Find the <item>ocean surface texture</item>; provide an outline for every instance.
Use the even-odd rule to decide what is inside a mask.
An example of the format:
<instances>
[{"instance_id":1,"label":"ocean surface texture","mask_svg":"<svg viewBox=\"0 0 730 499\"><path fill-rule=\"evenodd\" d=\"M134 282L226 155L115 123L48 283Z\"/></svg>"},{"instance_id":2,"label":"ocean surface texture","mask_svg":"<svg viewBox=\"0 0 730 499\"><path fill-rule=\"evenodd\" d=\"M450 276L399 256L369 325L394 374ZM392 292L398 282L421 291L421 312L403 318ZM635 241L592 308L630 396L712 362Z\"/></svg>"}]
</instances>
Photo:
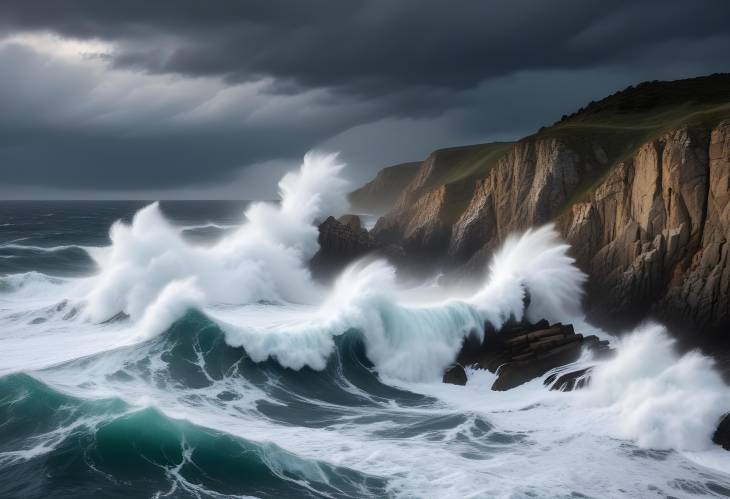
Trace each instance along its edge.
<instances>
[{"instance_id":1,"label":"ocean surface texture","mask_svg":"<svg viewBox=\"0 0 730 499\"><path fill-rule=\"evenodd\" d=\"M470 371L466 387L441 384L441 373L453 360L466 334L481 334L485 320L495 325L525 313L574 322L583 332L609 336L582 322L579 305L583 279L550 228L537 229L507 243L497 255L481 290L441 290L435 283L404 290L396 283L394 270L384 262L364 262L348 269L331 288L311 281L305 262L317 251L316 220L338 208L336 168L324 158L281 180L281 203L181 202L0 202L0 498L280 497L584 497L601 498L730 497L730 455L710 442L720 416L730 408L730 395L709 359L698 354L677 355L661 325L649 324L620 339L611 338L618 355L599 364L589 389L567 393L546 390L540 378L507 392L490 392L494 374ZM522 292L526 286L533 300L530 311L522 311Z\"/></svg>"}]
</instances>

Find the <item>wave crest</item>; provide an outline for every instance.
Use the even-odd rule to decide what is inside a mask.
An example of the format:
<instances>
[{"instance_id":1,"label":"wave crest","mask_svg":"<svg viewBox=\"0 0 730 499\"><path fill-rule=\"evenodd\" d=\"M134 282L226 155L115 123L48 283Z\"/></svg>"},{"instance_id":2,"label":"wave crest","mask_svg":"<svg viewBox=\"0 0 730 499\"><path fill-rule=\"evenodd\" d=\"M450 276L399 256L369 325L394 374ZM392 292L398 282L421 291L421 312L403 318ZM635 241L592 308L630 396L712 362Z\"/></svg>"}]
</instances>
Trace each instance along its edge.
<instances>
[{"instance_id":1,"label":"wave crest","mask_svg":"<svg viewBox=\"0 0 730 499\"><path fill-rule=\"evenodd\" d=\"M327 156L307 154L299 172L286 175L280 183L281 204L254 203L245 211L246 222L214 246L204 248L190 245L163 216L156 202L146 207L135 215L131 224L116 222L110 232L112 247L93 255L102 271L93 279L84 316L94 322L102 322L120 313L125 313L135 320L141 319L170 284L193 278L197 304L215 303L244 304L261 300L297 302L311 302L321 295L319 287L311 281L306 263L318 249L316 219L346 205L346 182L338 176L344 166L337 162L335 154ZM170 323L157 322L156 333L162 332Z\"/></svg>"}]
</instances>

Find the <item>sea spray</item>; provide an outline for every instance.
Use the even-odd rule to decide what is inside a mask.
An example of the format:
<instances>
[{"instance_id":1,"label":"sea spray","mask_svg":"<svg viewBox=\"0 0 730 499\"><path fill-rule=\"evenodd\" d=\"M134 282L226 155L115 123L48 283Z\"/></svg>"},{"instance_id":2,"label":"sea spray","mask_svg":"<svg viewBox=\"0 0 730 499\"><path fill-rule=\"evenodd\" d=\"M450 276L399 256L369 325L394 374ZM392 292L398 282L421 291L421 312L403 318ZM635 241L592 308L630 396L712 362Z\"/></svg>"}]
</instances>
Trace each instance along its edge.
<instances>
[{"instance_id":1,"label":"sea spray","mask_svg":"<svg viewBox=\"0 0 730 499\"><path fill-rule=\"evenodd\" d=\"M537 229L529 229L521 235L513 234L508 237L500 249L495 253L489 266L489 271L485 286L468 301L478 307L496 329L512 316L519 320L525 312L529 320L536 321L542 319L569 321L581 316L581 300L583 293L583 284L588 277L575 266L575 261L568 253L571 247L562 241L553 225L549 224ZM525 311L523 305L526 292L529 296L529 307Z\"/></svg>"},{"instance_id":2,"label":"sea spray","mask_svg":"<svg viewBox=\"0 0 730 499\"><path fill-rule=\"evenodd\" d=\"M485 320L498 329L506 320L523 318L526 292L531 297L527 316L561 320L578 311L584 275L577 270L552 225L510 237L492 261L483 288L474 295L461 300L447 299L435 304L404 303L395 280L395 270L384 261L359 262L346 270L328 295L311 277L306 264L318 249L316 221L323 216L344 209L346 184L339 176L343 166L334 155L306 155L299 171L286 174L279 183L281 203L255 203L246 210L244 224L211 247L195 246L184 240L178 229L165 219L156 203L141 209L129 224L116 222L110 232L112 246L94 254L102 271L92 279L82 317L93 322L103 322L124 313L136 325L134 337L144 339L163 332L188 309L222 305L237 306L258 302L321 304L315 318L262 329L221 320L231 345L242 346L258 362L273 356L286 367L322 369L332 352L334 337L355 329L364 337L368 354L381 373L406 379L434 380L456 356L465 335L483 336Z\"/></svg>"},{"instance_id":3,"label":"sea spray","mask_svg":"<svg viewBox=\"0 0 730 499\"><path fill-rule=\"evenodd\" d=\"M338 279L316 317L280 326L257 328L224 320L219 320L231 345L242 346L258 362L272 356L284 366L296 369L306 366L322 370L334 346L333 337L354 329L362 334L368 356L380 373L390 377L413 381L433 381L439 379L445 367L455 359L465 337L472 334L483 340L485 320L498 329L510 318L521 319L524 314L526 292L530 294L530 311L555 320L567 320L578 310L585 275L575 268L573 259L567 256L568 246L560 241L554 227L550 225L510 238L493 260L483 288L472 296L464 299L446 299L440 303L419 305L401 301L393 267L383 260L358 262L348 267Z\"/></svg>"},{"instance_id":4,"label":"sea spray","mask_svg":"<svg viewBox=\"0 0 730 499\"><path fill-rule=\"evenodd\" d=\"M730 410L730 389L724 384L711 359L694 350L679 356L675 349L675 342L669 337L665 328L659 324L647 323L624 337L615 340L617 353L615 357L598 365L592 373L590 387L582 395L590 405L603 408L613 416L616 437L634 440L643 447L659 449L703 450L711 446L711 438L722 415Z\"/></svg>"},{"instance_id":5,"label":"sea spray","mask_svg":"<svg viewBox=\"0 0 730 499\"><path fill-rule=\"evenodd\" d=\"M121 313L129 315L133 321L139 320L171 283L193 278L198 289L196 303L211 303L244 304L259 301L311 302L321 296L321 290L311 279L306 264L318 249L316 220L324 215L342 210L346 205L346 183L339 175L344 165L338 162L335 155L307 154L299 171L287 174L280 183L281 204L253 203L246 212L244 224L212 247L193 246L182 238L179 230L171 225L162 214L156 202L139 211L129 225L122 222L114 223L110 233L112 244L107 250L93 253L102 271L92 279L84 314L91 322L103 322ZM170 323L157 322L157 333L162 332Z\"/></svg>"},{"instance_id":6,"label":"sea spray","mask_svg":"<svg viewBox=\"0 0 730 499\"><path fill-rule=\"evenodd\" d=\"M308 304L280 301L235 304L238 289L226 290L226 275L218 288L189 270L164 281L138 316L97 323L73 313L98 283L97 276L51 282L47 275L8 276L0 297L0 409L4 422L0 448L0 496L78 497L104 491L111 495L270 496L428 497L505 496L671 497L728 495L730 454L711 444L706 434L716 414L728 408L721 398L728 388L717 384L708 360L674 354L653 356L657 338L641 339L640 344L609 339L619 351L614 359L599 361L584 357L598 377L588 389L567 393L548 391L539 378L506 392L489 391L494 375L486 371L470 371L466 387L441 384L437 367L458 350L464 334L483 332L483 321L520 313L527 295L532 303L522 314L531 319L560 290L559 310L542 309L554 320L567 320L580 298L578 271L558 264L570 286L548 286L552 259L569 263L557 236L544 228L545 239L514 237L520 251L501 251L506 258L485 275L484 292L471 295L463 290L402 290L395 281L395 270L384 262L360 262L349 269L330 293L316 287ZM86 241L103 241L108 224L65 224L59 216L32 228L38 237L66 229L68 237L53 244L76 244L76 226ZM315 219L307 237L289 239L281 243L302 255L312 250ZM247 329L246 350L229 346L241 337L217 326L216 321ZM211 221L202 203L194 205L198 219L184 221L187 225ZM662 385L678 387L675 397L664 399ZM710 449L691 453L640 447ZM579 332L595 332L594 328L571 319ZM206 270L215 253L199 253ZM100 262L112 248L95 250ZM175 220L173 203L162 207ZM111 206L122 219L132 214ZM273 230L265 236L283 241ZM403 378L430 381L411 384ZM297 372L281 365L301 366Z\"/></svg>"}]
</instances>

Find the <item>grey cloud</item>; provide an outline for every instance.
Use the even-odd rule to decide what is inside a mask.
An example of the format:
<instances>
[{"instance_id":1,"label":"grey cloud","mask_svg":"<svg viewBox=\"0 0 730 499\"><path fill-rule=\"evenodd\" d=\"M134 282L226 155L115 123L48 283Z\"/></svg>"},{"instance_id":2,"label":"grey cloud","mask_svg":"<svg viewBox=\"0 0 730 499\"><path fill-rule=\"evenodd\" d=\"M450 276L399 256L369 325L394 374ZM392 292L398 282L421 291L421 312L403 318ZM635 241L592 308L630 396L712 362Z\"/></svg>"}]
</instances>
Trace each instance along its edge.
<instances>
[{"instance_id":1,"label":"grey cloud","mask_svg":"<svg viewBox=\"0 0 730 499\"><path fill-rule=\"evenodd\" d=\"M291 164L311 147L342 148L344 157L354 163L352 177L362 181L384 164L419 158L435 147L520 137L593 99L640 80L677 78L728 70L730 1L724 0L559 0L453 0L249 1L137 0L102 2L95 0L4 0L0 5L0 37L29 32L48 32L83 40L100 39L114 43L109 52L88 54L82 63L57 60L20 43L0 45L0 183L59 189L164 192L214 192L216 186L238 185L273 174L267 164ZM254 163L259 165L246 177L240 173Z\"/></svg>"},{"instance_id":2,"label":"grey cloud","mask_svg":"<svg viewBox=\"0 0 730 499\"><path fill-rule=\"evenodd\" d=\"M112 38L121 42L120 50L111 56L114 64L157 72L222 76L233 82L268 76L306 87L333 86L355 94L379 95L418 85L461 89L471 87L485 79L520 70L552 68L576 68L607 63L655 44L675 40L701 39L720 33L727 34L730 5L726 0L659 0L629 1L567 0L546 2L541 0L449 1L424 0L327 2L272 1L262 2L220 1L215 2L127 0L123 4L85 0L55 0L51 2L4 1L0 13L6 28L50 29L68 36Z\"/></svg>"}]
</instances>

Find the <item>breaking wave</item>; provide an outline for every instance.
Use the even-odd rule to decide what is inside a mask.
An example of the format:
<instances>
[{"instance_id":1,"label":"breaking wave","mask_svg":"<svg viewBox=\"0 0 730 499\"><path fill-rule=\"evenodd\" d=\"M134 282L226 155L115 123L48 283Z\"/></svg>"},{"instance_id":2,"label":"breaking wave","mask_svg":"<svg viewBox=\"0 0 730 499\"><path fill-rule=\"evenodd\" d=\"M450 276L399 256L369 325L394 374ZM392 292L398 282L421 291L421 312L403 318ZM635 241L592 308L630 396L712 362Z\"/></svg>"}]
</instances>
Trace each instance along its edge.
<instances>
[{"instance_id":1,"label":"breaking wave","mask_svg":"<svg viewBox=\"0 0 730 499\"><path fill-rule=\"evenodd\" d=\"M613 342L618 353L609 360L595 360L587 352L573 367L593 367L589 388L569 393L546 391L540 378L505 393L489 391L493 374L471 371L465 388L439 383L444 369L454 361L466 337L492 334L511 318L571 322L593 330L582 318L581 299L586 276L576 268L566 245L551 225L511 236L494 256L478 290L403 289L394 267L384 260L362 260L347 267L329 288L314 282L306 265L318 249L317 224L324 216L346 212L346 185L336 156L308 154L299 171L280 180L280 203L254 203L246 209L242 225L228 227L219 240L205 246L191 243L154 203L138 211L129 223L115 222L110 231L111 246L82 249L98 268L84 277L56 277L37 271L0 276L0 420L0 495L39 497L91 494L101 483L113 495L124 496L127 483L151 496L212 497L245 496L416 497L567 495L642 496L650 486L658 495L716 495L729 490L727 476L693 464L701 453L703 463L729 463L714 454L710 437L720 417L730 409L730 396L711 360L694 351L680 356L662 326L648 324ZM61 483L57 477L70 472L88 490ZM594 460L607 470L613 483L598 480ZM638 461L649 475L621 474ZM44 466L49 478L39 482L28 479ZM50 254L82 251L73 244ZM589 471L579 476L564 473L583 467ZM188 227L223 227L211 222ZM29 248L8 248L25 254Z\"/></svg>"}]
</instances>

